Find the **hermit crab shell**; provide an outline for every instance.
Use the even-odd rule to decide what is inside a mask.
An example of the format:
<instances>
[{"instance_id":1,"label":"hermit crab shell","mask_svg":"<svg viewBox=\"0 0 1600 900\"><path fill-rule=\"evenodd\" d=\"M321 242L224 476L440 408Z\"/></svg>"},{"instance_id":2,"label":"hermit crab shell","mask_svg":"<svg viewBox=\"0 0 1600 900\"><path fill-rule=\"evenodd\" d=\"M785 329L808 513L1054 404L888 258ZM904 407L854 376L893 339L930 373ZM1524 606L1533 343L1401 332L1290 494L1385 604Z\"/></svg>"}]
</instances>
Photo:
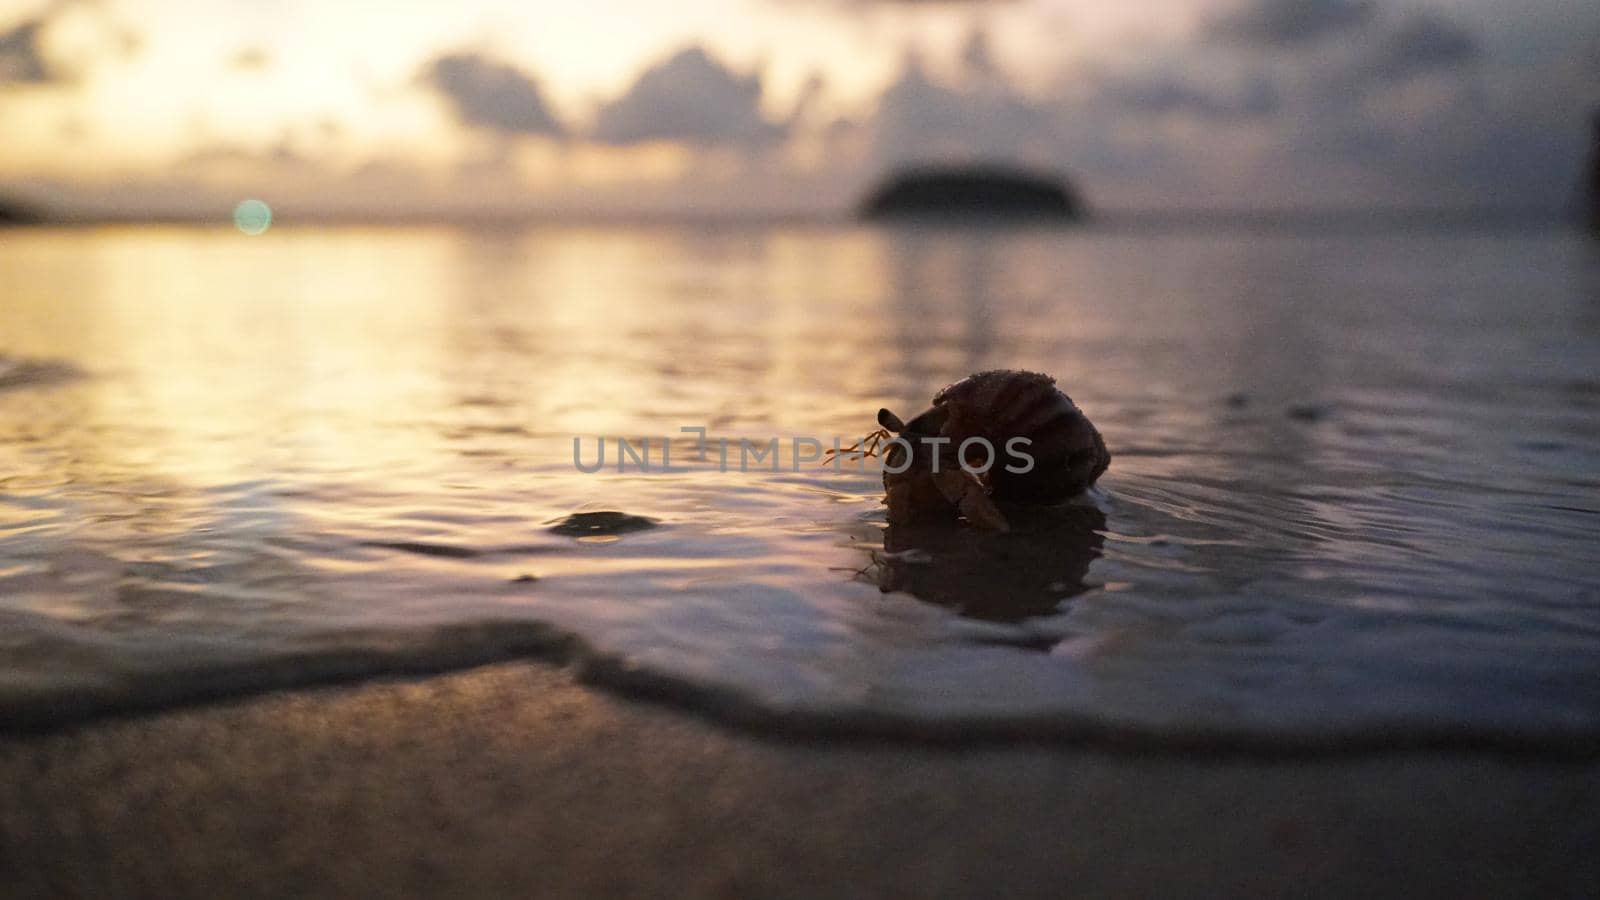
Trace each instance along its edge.
<instances>
[{"instance_id":1,"label":"hermit crab shell","mask_svg":"<svg viewBox=\"0 0 1600 900\"><path fill-rule=\"evenodd\" d=\"M982 438L994 451L994 464L983 477L992 499L1026 503L1059 503L1090 487L1108 467L1111 457L1099 432L1049 375L1017 370L994 370L974 374L945 388L934 397L932 407L907 423L902 435L910 440L922 436L947 436L952 450L971 438ZM1023 462L1007 452L1012 445L1033 457L1033 467L1021 472L1008 470L1024 467ZM989 451L975 445L968 450L968 463L981 467ZM1011 444L1016 437L1028 442Z\"/></svg>"}]
</instances>

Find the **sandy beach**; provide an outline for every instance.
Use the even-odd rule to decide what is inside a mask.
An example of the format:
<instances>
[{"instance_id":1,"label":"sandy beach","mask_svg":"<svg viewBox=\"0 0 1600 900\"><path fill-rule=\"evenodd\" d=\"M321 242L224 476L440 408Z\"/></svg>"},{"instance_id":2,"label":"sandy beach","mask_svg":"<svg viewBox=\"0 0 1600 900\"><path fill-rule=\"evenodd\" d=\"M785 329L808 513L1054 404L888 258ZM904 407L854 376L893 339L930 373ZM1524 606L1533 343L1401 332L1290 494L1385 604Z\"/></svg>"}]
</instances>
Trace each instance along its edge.
<instances>
[{"instance_id":1,"label":"sandy beach","mask_svg":"<svg viewBox=\"0 0 1600 900\"><path fill-rule=\"evenodd\" d=\"M1428 753L1289 760L1139 755L1050 746L937 747L878 742L781 740L709 723L670 707L621 699L580 685L563 669L519 662L432 678L283 693L0 740L0 867L8 896L720 896L1231 896L1580 897L1600 881L1600 765L1590 762Z\"/></svg>"}]
</instances>

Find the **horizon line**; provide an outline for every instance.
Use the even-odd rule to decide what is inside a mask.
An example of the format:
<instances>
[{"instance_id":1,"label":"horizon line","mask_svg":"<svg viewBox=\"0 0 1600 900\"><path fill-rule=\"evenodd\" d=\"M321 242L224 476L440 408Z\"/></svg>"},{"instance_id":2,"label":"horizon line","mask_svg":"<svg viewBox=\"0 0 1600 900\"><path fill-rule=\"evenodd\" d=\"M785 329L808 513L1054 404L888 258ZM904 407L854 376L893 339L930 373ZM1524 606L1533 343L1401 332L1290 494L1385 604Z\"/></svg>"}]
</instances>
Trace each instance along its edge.
<instances>
[{"instance_id":1,"label":"horizon line","mask_svg":"<svg viewBox=\"0 0 1600 900\"><path fill-rule=\"evenodd\" d=\"M1394 228L1424 226L1439 228L1583 227L1582 215L1564 208L1471 205L1414 207L1324 206L1262 208L1092 208L1075 218L1058 220L1024 216L926 216L888 222L865 222L852 210L830 211L765 209L699 210L420 210L386 214L368 210L274 211L273 229L300 227L420 227L439 226L496 228L577 225L639 226L715 226L720 225L865 226L898 229L970 227L1096 230L1146 230L1231 227L1264 229L1334 227ZM56 227L233 225L227 212L103 213L54 213L29 206L21 210L23 217L0 225L17 228Z\"/></svg>"}]
</instances>

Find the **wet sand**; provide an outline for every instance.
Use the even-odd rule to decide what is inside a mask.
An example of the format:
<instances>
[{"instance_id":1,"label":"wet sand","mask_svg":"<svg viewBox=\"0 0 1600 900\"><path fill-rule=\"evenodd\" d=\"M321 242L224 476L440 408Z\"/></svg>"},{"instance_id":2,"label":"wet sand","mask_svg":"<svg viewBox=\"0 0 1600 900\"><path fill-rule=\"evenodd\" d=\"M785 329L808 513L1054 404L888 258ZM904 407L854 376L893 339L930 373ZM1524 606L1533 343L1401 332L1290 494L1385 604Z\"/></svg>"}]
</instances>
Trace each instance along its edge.
<instances>
[{"instance_id":1,"label":"wet sand","mask_svg":"<svg viewBox=\"0 0 1600 900\"><path fill-rule=\"evenodd\" d=\"M540 664L509 664L441 677L284 693L0 741L0 882L9 898L48 896L894 896L1584 896L1600 881L1600 762L1427 753L1291 760L1137 755L1057 747L930 747L888 743L780 740L712 724L670 708L620 699L579 685L565 671Z\"/></svg>"}]
</instances>

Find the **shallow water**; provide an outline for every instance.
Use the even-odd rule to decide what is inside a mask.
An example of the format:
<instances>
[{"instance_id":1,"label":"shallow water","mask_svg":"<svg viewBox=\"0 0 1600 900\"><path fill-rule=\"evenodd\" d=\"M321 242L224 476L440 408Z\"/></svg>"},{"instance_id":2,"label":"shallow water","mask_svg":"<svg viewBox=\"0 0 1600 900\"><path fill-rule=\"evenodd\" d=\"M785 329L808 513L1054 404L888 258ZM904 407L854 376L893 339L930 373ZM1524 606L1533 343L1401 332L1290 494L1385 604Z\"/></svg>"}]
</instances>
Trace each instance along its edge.
<instances>
[{"instance_id":1,"label":"shallow water","mask_svg":"<svg viewBox=\"0 0 1600 900\"><path fill-rule=\"evenodd\" d=\"M1570 234L878 230L846 228L277 229L258 239L204 228L0 232L0 723L29 724L284 684L466 665L517 654L564 653L598 682L653 691L771 725L951 734L1095 735L1286 746L1334 742L1591 741L1600 729L1600 249ZM859 438L881 405L915 413L940 386L973 370L1004 366L1050 371L1100 428L1116 457L1101 485L1078 505L1021 515L1014 536L978 535L960 528L886 529L876 474L804 466L729 472L694 458L693 426L721 439ZM574 469L574 436L590 462L599 436L673 441L673 472L617 472L614 440L600 474Z\"/></svg>"}]
</instances>

